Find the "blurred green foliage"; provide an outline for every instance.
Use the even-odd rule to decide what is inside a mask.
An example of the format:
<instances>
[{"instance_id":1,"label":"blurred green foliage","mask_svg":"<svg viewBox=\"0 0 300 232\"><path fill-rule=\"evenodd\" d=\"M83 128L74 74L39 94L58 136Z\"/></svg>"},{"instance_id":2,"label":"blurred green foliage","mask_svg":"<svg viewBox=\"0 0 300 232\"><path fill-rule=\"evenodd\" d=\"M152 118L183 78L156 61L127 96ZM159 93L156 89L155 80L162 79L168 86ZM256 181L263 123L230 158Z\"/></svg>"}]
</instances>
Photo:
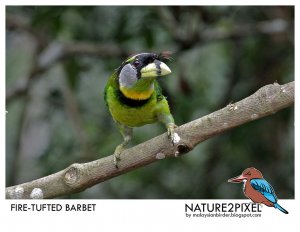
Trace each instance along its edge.
<instances>
[{"instance_id":1,"label":"blurred green foliage","mask_svg":"<svg viewBox=\"0 0 300 232\"><path fill-rule=\"evenodd\" d=\"M146 6L99 6L95 7L71 6L66 7L42 6L7 6L6 51L6 89L14 94L14 98L7 100L6 135L6 185L8 186L32 180L61 170L75 162L86 162L110 155L122 139L104 103L103 96L106 80L129 54L148 51L174 51L173 63L167 63L173 71L172 75L160 80L164 93L168 97L176 124L180 125L222 108L231 102L235 102L248 96L264 85L276 82L283 84L294 80L294 6L263 6L259 7L239 6L174 6L170 7ZM244 198L240 185L229 185L227 179L240 174L245 168L253 166L261 170L265 177L274 187L279 198L294 198L294 108L288 108L268 117L241 126L200 144L188 155L175 159L166 159L99 184L83 192L65 198L205 198ZM135 129L132 146L165 132L165 128L157 123ZM81 42L98 46L117 47L119 52L111 53L94 53L89 50L65 57L63 46L78 48ZM40 64L58 52L62 56L43 70L37 70ZM13 89L28 82L20 93Z\"/></svg>"}]
</instances>

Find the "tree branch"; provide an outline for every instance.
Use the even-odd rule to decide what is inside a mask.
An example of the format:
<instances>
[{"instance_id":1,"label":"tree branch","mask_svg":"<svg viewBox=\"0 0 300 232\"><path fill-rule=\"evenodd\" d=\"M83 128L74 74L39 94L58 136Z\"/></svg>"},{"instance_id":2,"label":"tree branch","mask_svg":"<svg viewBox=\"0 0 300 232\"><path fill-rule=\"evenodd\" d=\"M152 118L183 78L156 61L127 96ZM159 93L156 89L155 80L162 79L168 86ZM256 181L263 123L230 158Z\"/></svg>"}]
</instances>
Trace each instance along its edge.
<instances>
[{"instance_id":1,"label":"tree branch","mask_svg":"<svg viewBox=\"0 0 300 232\"><path fill-rule=\"evenodd\" d=\"M182 30L182 25L175 18L176 16L171 12L170 8L162 6L153 8L164 25L169 32L181 47L180 50L185 49L191 48L197 44L211 43L216 41L229 39L236 38L241 38L255 35L259 34L264 35L270 35L287 34L292 32L292 27L289 22L285 20L280 18L263 21L259 21L255 24L243 23L237 23L231 26L226 27L218 25L211 25L200 22L197 30L187 32Z\"/></svg>"},{"instance_id":2,"label":"tree branch","mask_svg":"<svg viewBox=\"0 0 300 232\"><path fill-rule=\"evenodd\" d=\"M54 65L68 58L76 56L97 56L104 59L109 58L122 57L126 57L133 53L132 51L126 51L119 46L112 43L99 43L99 44L88 42L80 41L64 43L59 41L49 41L43 34L36 30L29 24L28 19L15 15L8 15L6 18L6 26L7 30L18 30L30 34L36 42L38 53L34 59L34 65L27 76L20 78L19 79L14 86L7 90L6 95L6 105L7 105L14 100L27 94L30 84L34 79L39 78L42 74L46 72Z\"/></svg>"},{"instance_id":3,"label":"tree branch","mask_svg":"<svg viewBox=\"0 0 300 232\"><path fill-rule=\"evenodd\" d=\"M276 83L264 86L252 95L240 101L233 104L232 103L222 109L183 125L177 128L176 131L180 138L179 142L173 147L170 143L165 133L129 149L125 150L122 154L118 169L115 168L112 156L105 157L91 162L79 164L75 163L63 170L48 176L26 183L6 188L6 198L52 198L82 191L89 187L122 174L154 162L167 157L175 157L186 153L193 149L195 146L203 141L220 134L230 129L254 120L273 114L282 109L293 105L294 101L294 81L284 85L280 85Z\"/></svg>"},{"instance_id":4,"label":"tree branch","mask_svg":"<svg viewBox=\"0 0 300 232\"><path fill-rule=\"evenodd\" d=\"M226 28L218 27L208 28L200 33L199 32L199 37L202 42L208 42L232 38L237 38L249 36L258 34L267 35L273 35L285 33L289 33L291 28L288 22L282 19L273 19L271 20L258 22L258 23L254 25L248 24L235 25L231 28Z\"/></svg>"},{"instance_id":5,"label":"tree branch","mask_svg":"<svg viewBox=\"0 0 300 232\"><path fill-rule=\"evenodd\" d=\"M65 44L65 43L54 41L44 48L36 59L37 60L36 64L30 72L27 78L20 78L18 82L10 89L6 92L6 104L8 104L17 98L22 96L27 93L30 83L30 82L39 77L48 70L54 65L61 61L70 57L83 55L98 56L103 58L118 57L122 57L129 56L130 52L125 52L119 47L112 44L95 44L83 42L78 42Z\"/></svg>"}]
</instances>

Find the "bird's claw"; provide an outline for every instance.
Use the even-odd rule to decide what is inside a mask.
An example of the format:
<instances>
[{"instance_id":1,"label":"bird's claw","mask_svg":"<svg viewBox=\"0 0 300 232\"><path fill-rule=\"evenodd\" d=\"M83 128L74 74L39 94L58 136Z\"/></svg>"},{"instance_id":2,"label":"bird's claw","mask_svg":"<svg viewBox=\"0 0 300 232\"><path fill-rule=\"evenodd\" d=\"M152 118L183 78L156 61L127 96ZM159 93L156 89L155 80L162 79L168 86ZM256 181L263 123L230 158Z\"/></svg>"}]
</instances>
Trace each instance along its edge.
<instances>
[{"instance_id":1,"label":"bird's claw","mask_svg":"<svg viewBox=\"0 0 300 232\"><path fill-rule=\"evenodd\" d=\"M171 141L173 145L173 147L176 143L175 137L175 133L174 129L177 127L174 123L170 123L167 127L167 133L168 137Z\"/></svg>"},{"instance_id":2,"label":"bird's claw","mask_svg":"<svg viewBox=\"0 0 300 232\"><path fill-rule=\"evenodd\" d=\"M118 162L120 159L120 154L114 154L113 157L113 161L116 168L118 168Z\"/></svg>"},{"instance_id":3,"label":"bird's claw","mask_svg":"<svg viewBox=\"0 0 300 232\"><path fill-rule=\"evenodd\" d=\"M116 168L120 168L118 166L118 161L122 160L120 158L121 153L124 149L122 145L119 145L115 150L114 154L113 155L113 161Z\"/></svg>"}]
</instances>

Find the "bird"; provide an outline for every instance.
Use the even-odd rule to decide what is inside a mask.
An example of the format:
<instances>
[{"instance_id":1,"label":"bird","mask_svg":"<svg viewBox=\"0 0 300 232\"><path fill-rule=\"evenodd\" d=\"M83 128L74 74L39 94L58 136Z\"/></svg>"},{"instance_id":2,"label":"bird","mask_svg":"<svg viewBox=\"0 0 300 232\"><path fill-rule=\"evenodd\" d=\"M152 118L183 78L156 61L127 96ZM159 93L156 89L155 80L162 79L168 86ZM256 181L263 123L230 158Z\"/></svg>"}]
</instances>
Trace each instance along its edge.
<instances>
[{"instance_id":1,"label":"bird","mask_svg":"<svg viewBox=\"0 0 300 232\"><path fill-rule=\"evenodd\" d=\"M242 173L242 174L236 177L229 179L228 182L235 183L239 183L244 182L243 189L245 196L250 199L255 203L261 203L269 207L273 207L280 210L282 212L288 215L288 211L286 210L277 203L278 199L273 188L263 177L262 173L257 169L253 167L252 167L245 169Z\"/></svg>"},{"instance_id":2,"label":"bird","mask_svg":"<svg viewBox=\"0 0 300 232\"><path fill-rule=\"evenodd\" d=\"M157 80L158 77L165 76L171 73L170 69L164 62L171 60L171 52L165 52L158 53L148 52L143 52L131 56L124 61L113 73L108 79L104 92L104 99L112 117L119 129L124 141L116 147L113 156L113 161L116 168L118 168L121 153L125 150L126 145L132 140L133 134L133 128L157 122L163 123L167 129L167 134L173 145L176 143L174 129L177 127L174 122L167 99L162 93L162 90Z\"/></svg>"}]
</instances>

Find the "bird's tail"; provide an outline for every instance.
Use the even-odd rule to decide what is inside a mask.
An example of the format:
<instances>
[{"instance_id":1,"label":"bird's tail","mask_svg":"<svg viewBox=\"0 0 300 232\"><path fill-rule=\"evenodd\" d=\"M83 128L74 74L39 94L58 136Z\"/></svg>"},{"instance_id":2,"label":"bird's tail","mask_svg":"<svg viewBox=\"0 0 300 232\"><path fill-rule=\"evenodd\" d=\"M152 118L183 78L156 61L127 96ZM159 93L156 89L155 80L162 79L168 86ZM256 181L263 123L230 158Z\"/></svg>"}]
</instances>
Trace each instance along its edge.
<instances>
[{"instance_id":1,"label":"bird's tail","mask_svg":"<svg viewBox=\"0 0 300 232\"><path fill-rule=\"evenodd\" d=\"M286 210L277 203L276 204L275 202L274 207L278 209L282 212L286 214L288 214L288 211Z\"/></svg>"}]
</instances>

